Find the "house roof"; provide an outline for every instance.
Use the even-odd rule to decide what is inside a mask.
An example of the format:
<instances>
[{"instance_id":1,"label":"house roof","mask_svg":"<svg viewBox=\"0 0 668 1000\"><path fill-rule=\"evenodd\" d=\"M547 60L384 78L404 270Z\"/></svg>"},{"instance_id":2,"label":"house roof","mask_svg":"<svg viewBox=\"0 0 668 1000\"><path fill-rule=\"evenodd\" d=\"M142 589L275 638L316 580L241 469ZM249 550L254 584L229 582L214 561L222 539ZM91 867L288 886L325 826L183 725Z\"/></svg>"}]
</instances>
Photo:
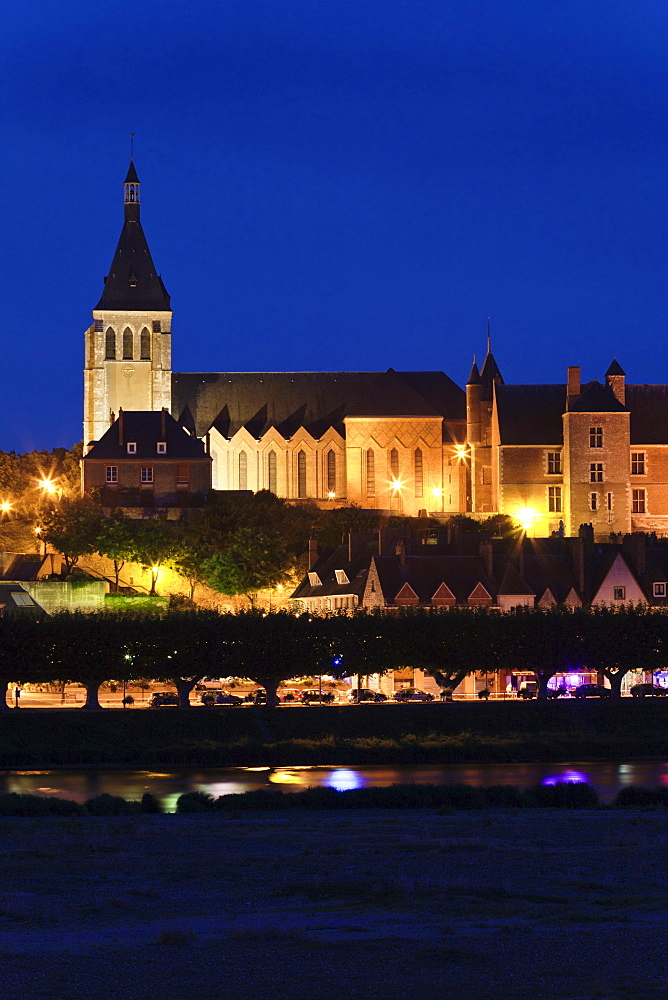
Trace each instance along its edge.
<instances>
[{"instance_id":1,"label":"house roof","mask_svg":"<svg viewBox=\"0 0 668 1000\"><path fill-rule=\"evenodd\" d=\"M482 584L492 597L497 592L494 583L487 575L483 559L479 556L407 556L403 565L397 556L384 556L373 558L386 604L393 604L397 595L403 586L408 583L423 604L428 604L441 584L445 583L458 602L464 604L478 583Z\"/></svg>"},{"instance_id":2,"label":"house roof","mask_svg":"<svg viewBox=\"0 0 668 1000\"><path fill-rule=\"evenodd\" d=\"M149 460L153 463L168 461L197 459L211 461L210 457L206 453L202 442L189 434L165 411L165 435L161 434L163 413L159 411L126 411L122 413L123 426L122 443L119 443L119 416L101 438L83 458L84 463L93 460L117 461L130 460ZM166 441L167 447L165 455L158 455L156 446L158 441ZM129 455L127 449L127 442L136 442L136 453Z\"/></svg>"},{"instance_id":3,"label":"house roof","mask_svg":"<svg viewBox=\"0 0 668 1000\"><path fill-rule=\"evenodd\" d=\"M563 441L563 416L566 400L566 387L562 384L549 384L545 385L497 385L496 390L497 411L501 444L514 445L561 445Z\"/></svg>"},{"instance_id":4,"label":"house roof","mask_svg":"<svg viewBox=\"0 0 668 1000\"><path fill-rule=\"evenodd\" d=\"M615 396L610 386L602 384L593 380L584 387L579 396L573 400L569 406L569 410L573 412L595 413L600 412L628 412L628 408L621 403Z\"/></svg>"},{"instance_id":5,"label":"house roof","mask_svg":"<svg viewBox=\"0 0 668 1000\"><path fill-rule=\"evenodd\" d=\"M625 389L625 397L627 405L631 412L630 426L631 444L668 444L668 385L627 385Z\"/></svg>"},{"instance_id":6,"label":"house roof","mask_svg":"<svg viewBox=\"0 0 668 1000\"><path fill-rule=\"evenodd\" d=\"M309 572L316 573L321 583L312 585L308 572L291 595L291 599L296 599L348 595L356 595L361 598L365 587L368 568L373 554L377 550L378 532L353 534L352 553L353 558L349 559L349 544L327 548L321 553ZM348 578L348 583L338 583L336 576L336 570L343 570Z\"/></svg>"},{"instance_id":7,"label":"house roof","mask_svg":"<svg viewBox=\"0 0 668 1000\"><path fill-rule=\"evenodd\" d=\"M0 603L4 617L28 617L32 618L45 616L47 613L43 607L36 602L25 589L18 584L10 583L0 583Z\"/></svg>"},{"instance_id":8,"label":"house roof","mask_svg":"<svg viewBox=\"0 0 668 1000\"><path fill-rule=\"evenodd\" d=\"M344 436L345 417L380 417L417 416L465 420L465 393L442 372L397 372L390 369L386 372L176 373L172 376L172 411L177 418L188 408L200 437L214 425L228 439L244 426L257 439L273 426L287 439L303 426L317 439L331 426Z\"/></svg>"},{"instance_id":9,"label":"house roof","mask_svg":"<svg viewBox=\"0 0 668 1000\"><path fill-rule=\"evenodd\" d=\"M615 357L611 363L608 369L605 374L607 378L607 376L624 376L626 374L619 364Z\"/></svg>"},{"instance_id":10,"label":"house roof","mask_svg":"<svg viewBox=\"0 0 668 1000\"><path fill-rule=\"evenodd\" d=\"M528 585L526 581L519 573L513 564L510 561L506 566L502 581L497 592L498 596L535 596L534 590Z\"/></svg>"}]
</instances>

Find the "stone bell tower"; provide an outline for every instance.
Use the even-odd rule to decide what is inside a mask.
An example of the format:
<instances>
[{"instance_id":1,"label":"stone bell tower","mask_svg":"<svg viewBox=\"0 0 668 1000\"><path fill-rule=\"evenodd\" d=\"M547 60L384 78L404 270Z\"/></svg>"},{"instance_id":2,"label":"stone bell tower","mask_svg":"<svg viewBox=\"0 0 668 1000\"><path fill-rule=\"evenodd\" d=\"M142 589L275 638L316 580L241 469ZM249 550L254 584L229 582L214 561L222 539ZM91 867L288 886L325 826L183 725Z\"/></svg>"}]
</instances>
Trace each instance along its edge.
<instances>
[{"instance_id":1,"label":"stone bell tower","mask_svg":"<svg viewBox=\"0 0 668 1000\"><path fill-rule=\"evenodd\" d=\"M171 410L171 317L170 298L160 277L156 271L140 221L140 182L132 160L124 184L124 223L102 295L93 312L94 323L85 334L84 402L84 454L90 442L99 440L109 427L112 413L118 415L119 409L134 411Z\"/></svg>"}]
</instances>

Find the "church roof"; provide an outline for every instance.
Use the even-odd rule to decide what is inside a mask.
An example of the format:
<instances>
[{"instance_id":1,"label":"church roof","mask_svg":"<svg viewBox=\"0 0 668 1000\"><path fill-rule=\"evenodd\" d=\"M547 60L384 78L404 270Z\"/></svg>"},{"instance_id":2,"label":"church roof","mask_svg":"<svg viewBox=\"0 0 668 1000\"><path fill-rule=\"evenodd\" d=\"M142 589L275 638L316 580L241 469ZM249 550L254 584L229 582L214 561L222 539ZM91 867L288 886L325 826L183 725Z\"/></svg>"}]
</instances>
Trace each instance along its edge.
<instances>
[{"instance_id":1,"label":"church roof","mask_svg":"<svg viewBox=\"0 0 668 1000\"><path fill-rule=\"evenodd\" d=\"M106 276L103 293L95 309L103 310L170 311L170 298L160 276L156 272L147 241L140 222L138 201L124 203L124 223L108 275ZM136 170L132 161L125 183L138 182Z\"/></svg>"},{"instance_id":2,"label":"church roof","mask_svg":"<svg viewBox=\"0 0 668 1000\"><path fill-rule=\"evenodd\" d=\"M137 173L133 160L131 160L129 166L127 174L125 179L125 183L139 183L139 179Z\"/></svg>"},{"instance_id":3,"label":"church roof","mask_svg":"<svg viewBox=\"0 0 668 1000\"><path fill-rule=\"evenodd\" d=\"M392 417L413 416L429 418L443 417L456 421L465 419L465 396L463 391L442 372L396 372L391 369L386 372L178 373L172 375L172 411L178 419L187 407L194 420L197 434L201 436L213 426L225 437L231 437L243 426L257 439L273 426L287 439L303 426L317 439L331 426L343 434L345 417Z\"/></svg>"}]
</instances>

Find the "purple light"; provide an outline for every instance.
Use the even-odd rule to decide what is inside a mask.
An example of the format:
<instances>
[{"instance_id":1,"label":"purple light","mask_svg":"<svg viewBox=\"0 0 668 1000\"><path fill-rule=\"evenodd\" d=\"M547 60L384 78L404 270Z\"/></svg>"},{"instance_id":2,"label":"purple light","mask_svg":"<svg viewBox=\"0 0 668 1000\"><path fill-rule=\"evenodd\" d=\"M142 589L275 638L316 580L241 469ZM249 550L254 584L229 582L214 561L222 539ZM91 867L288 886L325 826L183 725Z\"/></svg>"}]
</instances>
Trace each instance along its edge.
<instances>
[{"instance_id":1,"label":"purple light","mask_svg":"<svg viewBox=\"0 0 668 1000\"><path fill-rule=\"evenodd\" d=\"M585 773L573 770L567 770L558 775L545 777L540 784L548 786L553 786L562 783L588 783L589 779Z\"/></svg>"},{"instance_id":2,"label":"purple light","mask_svg":"<svg viewBox=\"0 0 668 1000\"><path fill-rule=\"evenodd\" d=\"M325 782L326 786L332 788L340 792L357 788L363 786L364 782L362 777L359 773L349 769L341 768L335 770L330 774Z\"/></svg>"}]
</instances>

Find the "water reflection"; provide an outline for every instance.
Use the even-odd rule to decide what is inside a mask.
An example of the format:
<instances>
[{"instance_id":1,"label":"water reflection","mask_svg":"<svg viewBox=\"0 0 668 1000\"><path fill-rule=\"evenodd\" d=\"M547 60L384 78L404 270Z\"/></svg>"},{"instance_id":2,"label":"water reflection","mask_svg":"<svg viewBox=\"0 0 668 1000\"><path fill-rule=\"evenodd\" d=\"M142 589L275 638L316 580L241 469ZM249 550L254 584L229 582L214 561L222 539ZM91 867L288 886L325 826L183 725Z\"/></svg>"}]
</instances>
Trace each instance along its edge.
<instances>
[{"instance_id":1,"label":"water reflection","mask_svg":"<svg viewBox=\"0 0 668 1000\"><path fill-rule=\"evenodd\" d=\"M514 785L520 788L567 781L588 782L594 787L603 801L610 801L621 788L630 784L653 787L668 784L668 762L653 762L534 764L467 764L438 767L282 767L225 768L167 772L96 770L0 772L0 793L12 792L56 796L81 802L103 793L139 800L146 791L160 799L168 811L175 809L179 794L199 790L217 796L264 788L279 788L288 794L306 787L323 786L341 791L368 786L387 786L398 783L439 784L464 783L475 786Z\"/></svg>"},{"instance_id":2,"label":"water reflection","mask_svg":"<svg viewBox=\"0 0 668 1000\"><path fill-rule=\"evenodd\" d=\"M566 770L557 775L552 775L544 778L541 783L543 785L556 785L562 783L591 783L588 775L584 772L576 770Z\"/></svg>"}]
</instances>

